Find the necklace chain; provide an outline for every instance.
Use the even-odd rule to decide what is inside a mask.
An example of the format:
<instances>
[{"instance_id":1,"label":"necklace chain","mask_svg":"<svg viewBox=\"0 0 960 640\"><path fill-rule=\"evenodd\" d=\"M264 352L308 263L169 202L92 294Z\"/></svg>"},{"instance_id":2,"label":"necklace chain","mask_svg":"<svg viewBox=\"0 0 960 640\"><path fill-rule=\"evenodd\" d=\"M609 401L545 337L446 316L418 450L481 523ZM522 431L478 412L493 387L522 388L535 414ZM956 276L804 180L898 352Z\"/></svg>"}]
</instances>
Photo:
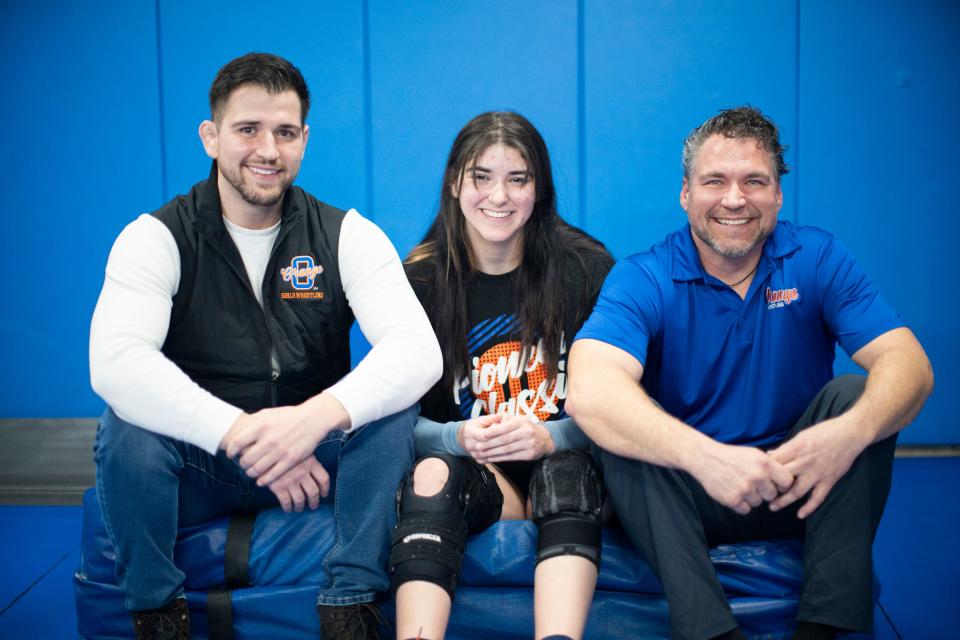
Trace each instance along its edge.
<instances>
[{"instance_id":1,"label":"necklace chain","mask_svg":"<svg viewBox=\"0 0 960 640\"><path fill-rule=\"evenodd\" d=\"M746 281L749 278L757 271L759 265L759 261L750 272L745 276L741 279L734 283L728 283L724 282L729 288L734 288Z\"/></svg>"}]
</instances>

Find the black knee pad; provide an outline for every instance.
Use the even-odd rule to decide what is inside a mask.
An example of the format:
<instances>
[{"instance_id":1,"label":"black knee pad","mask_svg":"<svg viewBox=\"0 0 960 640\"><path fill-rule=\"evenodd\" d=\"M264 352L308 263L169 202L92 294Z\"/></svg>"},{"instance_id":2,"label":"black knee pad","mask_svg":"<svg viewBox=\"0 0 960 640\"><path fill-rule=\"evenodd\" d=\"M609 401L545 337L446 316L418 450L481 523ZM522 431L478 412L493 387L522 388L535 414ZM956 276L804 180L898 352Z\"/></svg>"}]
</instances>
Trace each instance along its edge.
<instances>
[{"instance_id":1,"label":"black knee pad","mask_svg":"<svg viewBox=\"0 0 960 640\"><path fill-rule=\"evenodd\" d=\"M448 479L440 491L432 496L421 496L414 493L413 470L402 484L397 495L398 523L393 532L389 568L394 589L406 582L416 580L431 582L446 590L452 601L458 580L468 533L482 530L500 518L503 498L493 474L473 460L444 454L432 456L441 459L448 466Z\"/></svg>"},{"instance_id":2,"label":"black knee pad","mask_svg":"<svg viewBox=\"0 0 960 640\"><path fill-rule=\"evenodd\" d=\"M563 555L574 555L586 558L599 567L601 543L600 515L604 496L604 490L600 472L592 456L586 451L569 449L556 452L542 459L535 468L530 485L530 495L533 511L533 518L539 529L537 563L550 558Z\"/></svg>"}]
</instances>

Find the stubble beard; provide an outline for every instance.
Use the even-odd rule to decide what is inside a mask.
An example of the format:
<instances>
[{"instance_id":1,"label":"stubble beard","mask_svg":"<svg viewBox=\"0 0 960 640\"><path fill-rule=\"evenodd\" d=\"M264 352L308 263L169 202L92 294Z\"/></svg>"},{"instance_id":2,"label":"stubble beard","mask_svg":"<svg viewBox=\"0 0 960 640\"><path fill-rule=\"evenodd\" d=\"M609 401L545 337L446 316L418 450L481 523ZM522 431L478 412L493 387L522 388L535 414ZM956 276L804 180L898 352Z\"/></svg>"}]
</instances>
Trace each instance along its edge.
<instances>
[{"instance_id":1,"label":"stubble beard","mask_svg":"<svg viewBox=\"0 0 960 640\"><path fill-rule=\"evenodd\" d=\"M220 166L220 171L229 184L240 194L244 201L252 205L265 207L274 206L282 200L293 179L290 177L280 182L275 189L267 191L260 190L247 183L242 167L237 171Z\"/></svg>"},{"instance_id":2,"label":"stubble beard","mask_svg":"<svg viewBox=\"0 0 960 640\"><path fill-rule=\"evenodd\" d=\"M691 225L692 229L699 239L714 251L725 258L736 260L741 259L749 255L769 237L771 230L759 227L753 238L745 241L733 243L725 243L711 233L705 226ZM762 220L758 213L757 219Z\"/></svg>"}]
</instances>

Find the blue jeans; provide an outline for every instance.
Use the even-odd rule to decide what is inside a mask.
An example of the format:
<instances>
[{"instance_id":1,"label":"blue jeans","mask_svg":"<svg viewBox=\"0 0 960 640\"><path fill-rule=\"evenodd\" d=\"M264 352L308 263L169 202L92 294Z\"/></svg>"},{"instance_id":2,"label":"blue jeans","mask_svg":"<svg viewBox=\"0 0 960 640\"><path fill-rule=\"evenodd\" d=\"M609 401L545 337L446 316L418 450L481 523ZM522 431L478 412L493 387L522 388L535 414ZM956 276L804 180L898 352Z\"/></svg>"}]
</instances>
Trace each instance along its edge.
<instances>
[{"instance_id":1,"label":"blue jeans","mask_svg":"<svg viewBox=\"0 0 960 640\"><path fill-rule=\"evenodd\" d=\"M198 524L239 511L259 510L279 504L270 489L258 487L223 451L214 456L191 444L156 434L126 422L108 408L101 419L94 444L97 494L106 528L116 552L117 576L127 610L136 611L159 608L183 594L185 574L172 562L177 529ZM371 423L349 434L337 430L316 447L315 456L331 476L331 488L325 502L333 502L337 528L336 541L323 562L329 581L319 591L318 604L338 606L369 602L390 586L386 571L390 534L395 522L395 492L414 460L412 433L417 414L415 407Z\"/></svg>"}]
</instances>

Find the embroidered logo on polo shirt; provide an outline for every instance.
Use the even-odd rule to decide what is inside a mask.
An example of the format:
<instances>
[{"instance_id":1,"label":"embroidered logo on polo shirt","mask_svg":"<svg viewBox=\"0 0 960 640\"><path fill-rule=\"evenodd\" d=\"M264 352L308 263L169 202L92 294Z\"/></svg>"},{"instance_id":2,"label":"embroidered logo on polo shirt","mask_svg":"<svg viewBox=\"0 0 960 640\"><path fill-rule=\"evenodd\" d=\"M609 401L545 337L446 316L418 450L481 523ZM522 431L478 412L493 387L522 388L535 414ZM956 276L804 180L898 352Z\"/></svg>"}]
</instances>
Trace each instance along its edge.
<instances>
[{"instance_id":1,"label":"embroidered logo on polo shirt","mask_svg":"<svg viewBox=\"0 0 960 640\"><path fill-rule=\"evenodd\" d=\"M294 290L293 292L281 292L280 299L310 298L315 299L323 299L324 292L314 290L317 277L324 271L323 266L316 263L313 257L309 255L302 255L292 258L290 265L280 269L280 274L284 282L289 282Z\"/></svg>"},{"instance_id":2,"label":"embroidered logo on polo shirt","mask_svg":"<svg viewBox=\"0 0 960 640\"><path fill-rule=\"evenodd\" d=\"M768 310L779 308L789 305L794 301L798 300L800 296L797 288L772 290L768 287L765 294Z\"/></svg>"}]
</instances>

